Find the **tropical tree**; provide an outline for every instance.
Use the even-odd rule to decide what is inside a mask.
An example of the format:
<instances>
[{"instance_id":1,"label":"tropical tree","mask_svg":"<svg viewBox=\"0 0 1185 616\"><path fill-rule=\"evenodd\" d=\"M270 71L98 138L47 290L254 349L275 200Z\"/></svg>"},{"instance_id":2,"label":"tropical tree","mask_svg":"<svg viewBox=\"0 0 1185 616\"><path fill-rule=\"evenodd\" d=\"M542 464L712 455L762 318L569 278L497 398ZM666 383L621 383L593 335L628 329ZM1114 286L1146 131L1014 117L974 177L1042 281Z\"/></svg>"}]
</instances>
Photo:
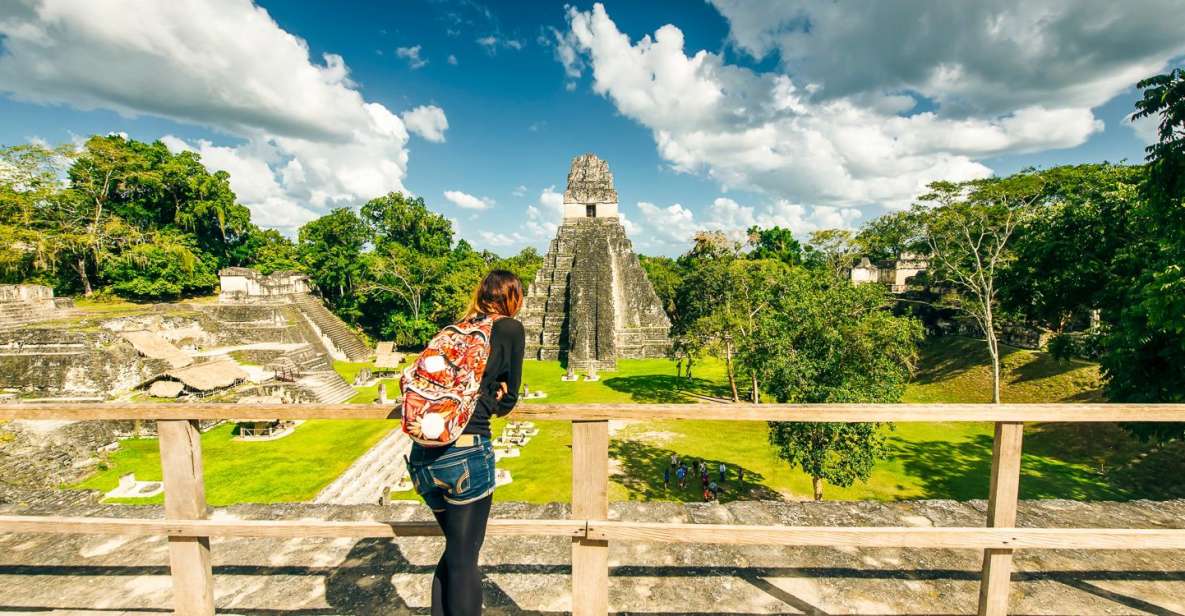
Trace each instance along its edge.
<instances>
[{"instance_id":1,"label":"tropical tree","mask_svg":"<svg viewBox=\"0 0 1185 616\"><path fill-rule=\"evenodd\" d=\"M323 297L346 314L352 314L356 309L357 298L353 295L356 285L361 282L361 275L365 267L362 257L363 249L369 238L368 228L350 208L338 208L323 216L308 223L300 228L298 238L298 255L312 281L320 291Z\"/></svg>"},{"instance_id":2,"label":"tropical tree","mask_svg":"<svg viewBox=\"0 0 1185 616\"><path fill-rule=\"evenodd\" d=\"M851 268L857 255L853 232L846 229L825 229L812 232L808 241L810 260L830 271L836 278L843 278L847 269Z\"/></svg>"},{"instance_id":3,"label":"tropical tree","mask_svg":"<svg viewBox=\"0 0 1185 616\"><path fill-rule=\"evenodd\" d=\"M781 402L804 403L866 402L894 402L900 400L917 356L917 345L922 337L922 327L915 319L892 315L893 300L881 285L852 285L816 271L798 268L785 271L771 293L771 308L761 314L742 361L764 367L764 389ZM883 424L868 423L769 422L769 439L782 459L811 476L814 496L821 500L824 482L845 487L868 477L884 446Z\"/></svg>"},{"instance_id":4,"label":"tropical tree","mask_svg":"<svg viewBox=\"0 0 1185 616\"><path fill-rule=\"evenodd\" d=\"M757 226L752 226L747 231L747 242L751 249L747 257L751 259L774 260L790 265L798 265L803 263L803 248L790 229L777 226L763 229Z\"/></svg>"},{"instance_id":5,"label":"tropical tree","mask_svg":"<svg viewBox=\"0 0 1185 616\"><path fill-rule=\"evenodd\" d=\"M1144 240L1129 246L1118 255L1118 261L1134 272L1127 284L1119 285L1115 304L1103 314L1112 325L1100 363L1107 378L1106 391L1111 400L1139 402L1185 402L1185 70L1176 70L1144 80L1137 85L1144 90L1133 117L1158 119L1158 141L1147 148L1147 180L1142 187L1142 202L1133 222ZM1185 437L1185 427L1180 424L1143 424L1132 427L1141 436L1164 440Z\"/></svg>"},{"instance_id":6,"label":"tropical tree","mask_svg":"<svg viewBox=\"0 0 1185 616\"><path fill-rule=\"evenodd\" d=\"M1040 177L1032 174L1019 174L1003 180L980 180L962 183L936 182L930 185L931 192L922 196L914 211L919 218L930 261L930 272L935 279L949 285L953 291L956 307L974 319L984 334L992 365L993 402L1000 403L1000 369L1001 355L998 338L999 275L1014 257L1010 249L1009 241L1031 205L1040 195Z\"/></svg>"}]
</instances>

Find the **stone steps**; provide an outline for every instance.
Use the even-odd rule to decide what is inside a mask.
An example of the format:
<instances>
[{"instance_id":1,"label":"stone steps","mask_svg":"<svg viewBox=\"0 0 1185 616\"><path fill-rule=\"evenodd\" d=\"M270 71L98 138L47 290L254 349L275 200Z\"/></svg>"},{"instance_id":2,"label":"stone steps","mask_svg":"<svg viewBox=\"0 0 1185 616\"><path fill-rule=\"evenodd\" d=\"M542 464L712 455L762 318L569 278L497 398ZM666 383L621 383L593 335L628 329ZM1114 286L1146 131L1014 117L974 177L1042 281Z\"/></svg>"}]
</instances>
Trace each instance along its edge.
<instances>
[{"instance_id":1,"label":"stone steps","mask_svg":"<svg viewBox=\"0 0 1185 616\"><path fill-rule=\"evenodd\" d=\"M52 319L57 311L52 305L41 302L13 301L0 303L0 329L16 327L27 324Z\"/></svg>"},{"instance_id":2,"label":"stone steps","mask_svg":"<svg viewBox=\"0 0 1185 616\"><path fill-rule=\"evenodd\" d=\"M297 296L294 302L301 312L311 320L324 336L326 336L336 349L351 361L364 361L372 355L371 350L353 330L343 321L326 308L322 302L316 298L309 295Z\"/></svg>"},{"instance_id":3,"label":"stone steps","mask_svg":"<svg viewBox=\"0 0 1185 616\"><path fill-rule=\"evenodd\" d=\"M319 402L329 404L339 403L348 400L354 396L356 391L333 370L305 374L298 379L297 383L305 387L316 396Z\"/></svg>"},{"instance_id":4,"label":"stone steps","mask_svg":"<svg viewBox=\"0 0 1185 616\"><path fill-rule=\"evenodd\" d=\"M314 503L337 504L371 504L378 503L389 487L395 485L405 473L406 467L404 456L410 452L412 441L397 427L389 433L373 447L362 455L341 475L315 497Z\"/></svg>"}]
</instances>

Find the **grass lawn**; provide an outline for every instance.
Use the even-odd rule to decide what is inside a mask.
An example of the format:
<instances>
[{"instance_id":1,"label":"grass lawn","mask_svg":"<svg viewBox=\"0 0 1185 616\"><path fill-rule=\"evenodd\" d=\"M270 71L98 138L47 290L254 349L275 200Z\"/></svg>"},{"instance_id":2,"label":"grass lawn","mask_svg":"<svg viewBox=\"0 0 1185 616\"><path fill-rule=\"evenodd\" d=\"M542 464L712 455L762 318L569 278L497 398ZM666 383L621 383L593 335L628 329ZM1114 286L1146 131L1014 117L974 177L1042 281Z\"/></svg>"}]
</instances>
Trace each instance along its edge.
<instances>
[{"instance_id":1,"label":"grass lawn","mask_svg":"<svg viewBox=\"0 0 1185 616\"><path fill-rule=\"evenodd\" d=\"M810 478L778 459L767 443L765 423L714 421L643 421L612 425L610 499L699 501L699 480L690 478L686 490L662 487L662 472L674 451L685 459L708 460L714 470L722 461L730 468L722 499L798 499L811 497ZM1020 494L1022 498L1116 499L1185 497L1185 443L1152 450L1113 424L1035 424L1026 429ZM247 443L231 441L229 424L202 435L210 503L298 501L310 498L390 429L397 428L394 422L308 421L290 436L275 442ZM984 498L989 482L993 427L986 423L944 422L939 416L934 423L904 423L885 428L890 450L867 481L845 488L825 485L825 498L844 499ZM727 397L728 391L723 362L708 360L696 364L694 380L676 377L673 362L660 360L620 360L617 372L603 373L600 382L562 382L564 371L558 362L527 361L523 381L533 390L544 390L548 397L524 403L698 402L702 396ZM989 402L990 374L982 341L950 337L928 341L923 348L919 371L903 397L904 402ZM571 488L571 425L562 421L536 421L541 433L521 450L521 457L501 459L498 466L510 471L514 481L495 492L499 501L568 502ZM1059 362L1042 353L1006 347L1003 399L1018 402L1101 401L1099 368L1088 361ZM129 440L108 460L111 468L76 486L104 490L114 487L119 475L133 470L141 479L160 479L155 440ZM335 362L335 368L348 382L369 363ZM360 388L352 403L377 400L377 386ZM507 420L498 418L492 424L496 436ZM414 491L393 494L394 498L416 499ZM744 484L737 484L737 468L746 471ZM383 379L394 390L398 379Z\"/></svg>"},{"instance_id":2,"label":"grass lawn","mask_svg":"<svg viewBox=\"0 0 1185 616\"><path fill-rule=\"evenodd\" d=\"M249 442L232 440L233 423L223 424L201 435L207 501L214 506L246 502L291 502L309 500L347 468L353 461L398 425L384 420L362 421L309 420L298 426L293 434L275 441ZM118 450L107 461L108 468L71 487L108 491L116 486L121 475L133 471L140 480L161 480L158 442L155 438L123 440ZM163 502L163 496L150 499L113 499L113 502L144 504Z\"/></svg>"}]
</instances>

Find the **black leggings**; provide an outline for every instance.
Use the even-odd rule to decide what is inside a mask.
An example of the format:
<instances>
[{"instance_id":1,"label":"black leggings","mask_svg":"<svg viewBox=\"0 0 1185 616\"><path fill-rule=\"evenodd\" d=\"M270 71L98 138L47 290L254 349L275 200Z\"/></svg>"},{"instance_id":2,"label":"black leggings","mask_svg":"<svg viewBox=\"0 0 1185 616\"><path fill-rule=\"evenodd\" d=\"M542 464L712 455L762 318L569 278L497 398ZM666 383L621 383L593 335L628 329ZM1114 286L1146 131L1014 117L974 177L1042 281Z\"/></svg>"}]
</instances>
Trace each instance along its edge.
<instances>
[{"instance_id":1,"label":"black leggings","mask_svg":"<svg viewBox=\"0 0 1185 616\"><path fill-rule=\"evenodd\" d=\"M480 616L482 609L481 575L478 566L478 556L483 543L492 501L492 494L477 501L464 505L446 504L446 511L433 513L446 538L446 549L437 565L433 576L431 616Z\"/></svg>"}]
</instances>

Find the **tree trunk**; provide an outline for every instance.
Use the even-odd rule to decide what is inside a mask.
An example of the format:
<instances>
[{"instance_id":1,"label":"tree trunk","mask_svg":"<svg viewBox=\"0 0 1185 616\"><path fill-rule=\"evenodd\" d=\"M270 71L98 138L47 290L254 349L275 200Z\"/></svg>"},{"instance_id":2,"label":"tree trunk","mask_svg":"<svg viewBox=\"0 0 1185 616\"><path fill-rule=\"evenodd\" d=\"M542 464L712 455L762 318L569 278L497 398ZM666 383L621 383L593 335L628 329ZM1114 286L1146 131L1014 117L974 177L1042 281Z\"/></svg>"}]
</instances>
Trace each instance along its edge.
<instances>
[{"instance_id":1,"label":"tree trunk","mask_svg":"<svg viewBox=\"0 0 1185 616\"><path fill-rule=\"evenodd\" d=\"M89 297L93 294L93 290L87 274L86 267L85 257L78 257L76 268L83 286L85 296Z\"/></svg>"},{"instance_id":2,"label":"tree trunk","mask_svg":"<svg viewBox=\"0 0 1185 616\"><path fill-rule=\"evenodd\" d=\"M752 402L755 404L760 404L760 397L758 379L755 371L751 373L752 389Z\"/></svg>"},{"instance_id":3,"label":"tree trunk","mask_svg":"<svg viewBox=\"0 0 1185 616\"><path fill-rule=\"evenodd\" d=\"M1001 387L1000 378L1001 374L1000 363L1000 356L998 342L994 329L994 325L991 312L990 305L986 311L985 328L985 334L992 363L993 404L999 404L1001 401Z\"/></svg>"},{"instance_id":4,"label":"tree trunk","mask_svg":"<svg viewBox=\"0 0 1185 616\"><path fill-rule=\"evenodd\" d=\"M726 367L729 384L731 389L732 397L734 403L739 403L739 396L732 360L732 349L730 340L725 342L726 359Z\"/></svg>"},{"instance_id":5,"label":"tree trunk","mask_svg":"<svg viewBox=\"0 0 1185 616\"><path fill-rule=\"evenodd\" d=\"M814 499L816 501L821 501L823 498L823 492L822 479L819 477L812 477L812 483Z\"/></svg>"}]
</instances>

